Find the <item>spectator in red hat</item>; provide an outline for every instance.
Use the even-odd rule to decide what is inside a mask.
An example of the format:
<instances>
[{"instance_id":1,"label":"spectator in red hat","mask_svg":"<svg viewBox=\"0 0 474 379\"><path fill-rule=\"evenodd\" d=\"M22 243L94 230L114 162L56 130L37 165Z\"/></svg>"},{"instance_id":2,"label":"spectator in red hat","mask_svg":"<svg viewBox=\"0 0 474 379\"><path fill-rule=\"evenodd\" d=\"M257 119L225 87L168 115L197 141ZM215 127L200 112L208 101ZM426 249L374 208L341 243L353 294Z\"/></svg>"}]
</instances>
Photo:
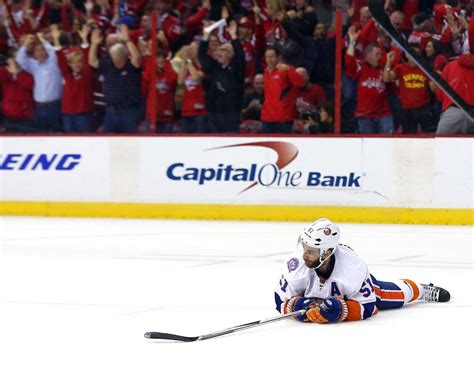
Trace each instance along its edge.
<instances>
[{"instance_id":1,"label":"spectator in red hat","mask_svg":"<svg viewBox=\"0 0 474 379\"><path fill-rule=\"evenodd\" d=\"M471 18L468 30L469 52L460 56L458 59L448 64L444 69L442 75L443 79L453 88L470 107L474 107L474 73L474 17ZM474 122L469 119L466 114L455 105L452 100L439 89L437 89L437 94L443 105L443 112L437 128L436 134L474 134Z\"/></svg>"}]
</instances>

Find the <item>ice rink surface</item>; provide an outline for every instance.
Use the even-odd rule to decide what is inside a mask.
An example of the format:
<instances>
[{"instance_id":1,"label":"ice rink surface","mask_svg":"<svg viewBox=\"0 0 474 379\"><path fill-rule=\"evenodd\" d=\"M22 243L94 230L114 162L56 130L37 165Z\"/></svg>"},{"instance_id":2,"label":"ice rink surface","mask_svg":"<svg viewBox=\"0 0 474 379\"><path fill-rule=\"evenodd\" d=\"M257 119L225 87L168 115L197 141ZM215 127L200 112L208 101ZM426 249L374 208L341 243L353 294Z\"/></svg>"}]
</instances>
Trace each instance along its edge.
<instances>
[{"instance_id":1,"label":"ice rink surface","mask_svg":"<svg viewBox=\"0 0 474 379\"><path fill-rule=\"evenodd\" d=\"M0 378L96 379L183 378L424 378L466 378L472 375L474 328L473 227L341 224L341 241L356 250L368 263L371 273L381 280L404 278L441 285L451 292L451 303L418 304L399 310L380 313L370 320L329 325L315 325L286 320L214 339L190 343L151 341L142 337L145 331L158 331L196 336L240 324L277 315L273 301L273 290L278 283L284 258L294 247L304 223L280 223L44 218L0 217Z\"/></svg>"}]
</instances>

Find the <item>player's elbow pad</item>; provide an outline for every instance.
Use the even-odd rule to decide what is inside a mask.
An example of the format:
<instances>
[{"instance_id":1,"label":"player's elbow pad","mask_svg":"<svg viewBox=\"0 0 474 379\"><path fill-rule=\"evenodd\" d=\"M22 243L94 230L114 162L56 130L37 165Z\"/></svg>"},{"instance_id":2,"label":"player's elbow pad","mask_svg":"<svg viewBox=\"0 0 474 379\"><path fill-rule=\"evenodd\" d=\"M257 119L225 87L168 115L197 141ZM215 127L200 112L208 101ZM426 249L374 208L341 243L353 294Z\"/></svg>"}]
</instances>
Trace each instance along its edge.
<instances>
[{"instance_id":1,"label":"player's elbow pad","mask_svg":"<svg viewBox=\"0 0 474 379\"><path fill-rule=\"evenodd\" d=\"M375 302L371 303L362 304L356 301L352 300L345 300L348 307L348 315L345 321L354 321L366 319L370 318L378 312Z\"/></svg>"}]
</instances>

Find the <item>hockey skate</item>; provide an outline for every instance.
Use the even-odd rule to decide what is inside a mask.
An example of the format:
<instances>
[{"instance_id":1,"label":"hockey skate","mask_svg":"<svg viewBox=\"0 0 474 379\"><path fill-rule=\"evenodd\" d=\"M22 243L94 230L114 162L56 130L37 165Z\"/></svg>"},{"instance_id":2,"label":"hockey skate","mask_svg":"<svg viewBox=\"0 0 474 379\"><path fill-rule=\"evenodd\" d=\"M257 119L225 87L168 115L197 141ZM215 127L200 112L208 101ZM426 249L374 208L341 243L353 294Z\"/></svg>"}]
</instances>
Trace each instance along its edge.
<instances>
[{"instance_id":1,"label":"hockey skate","mask_svg":"<svg viewBox=\"0 0 474 379\"><path fill-rule=\"evenodd\" d=\"M423 286L424 292L423 297L422 295L421 301L426 302L448 302L450 299L450 293L446 290L440 287L436 286L435 286L431 283L429 284L420 284Z\"/></svg>"}]
</instances>

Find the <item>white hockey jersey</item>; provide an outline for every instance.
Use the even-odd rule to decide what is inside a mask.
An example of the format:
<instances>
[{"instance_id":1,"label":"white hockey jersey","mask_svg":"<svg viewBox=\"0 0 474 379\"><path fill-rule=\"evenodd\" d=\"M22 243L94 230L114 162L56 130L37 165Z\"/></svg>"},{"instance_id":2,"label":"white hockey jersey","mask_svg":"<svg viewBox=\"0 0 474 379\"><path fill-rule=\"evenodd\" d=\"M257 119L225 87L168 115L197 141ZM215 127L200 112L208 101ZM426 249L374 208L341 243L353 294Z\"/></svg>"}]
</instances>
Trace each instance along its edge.
<instances>
[{"instance_id":1,"label":"white hockey jersey","mask_svg":"<svg viewBox=\"0 0 474 379\"><path fill-rule=\"evenodd\" d=\"M325 299L337 296L343 296L345 299L357 301L361 306L361 318L365 318L364 313L365 308L364 304L372 306L367 310L371 315L375 306L376 296L374 292L374 288L367 265L353 250L344 245L339 245L334 252L335 263L332 272L327 280L320 279L317 274L315 269L306 267L303 257L303 250L300 244L295 252L286 259L284 263L283 272L278 287L275 292L275 299L277 310L283 313L283 305L285 301L296 295Z\"/></svg>"}]
</instances>

